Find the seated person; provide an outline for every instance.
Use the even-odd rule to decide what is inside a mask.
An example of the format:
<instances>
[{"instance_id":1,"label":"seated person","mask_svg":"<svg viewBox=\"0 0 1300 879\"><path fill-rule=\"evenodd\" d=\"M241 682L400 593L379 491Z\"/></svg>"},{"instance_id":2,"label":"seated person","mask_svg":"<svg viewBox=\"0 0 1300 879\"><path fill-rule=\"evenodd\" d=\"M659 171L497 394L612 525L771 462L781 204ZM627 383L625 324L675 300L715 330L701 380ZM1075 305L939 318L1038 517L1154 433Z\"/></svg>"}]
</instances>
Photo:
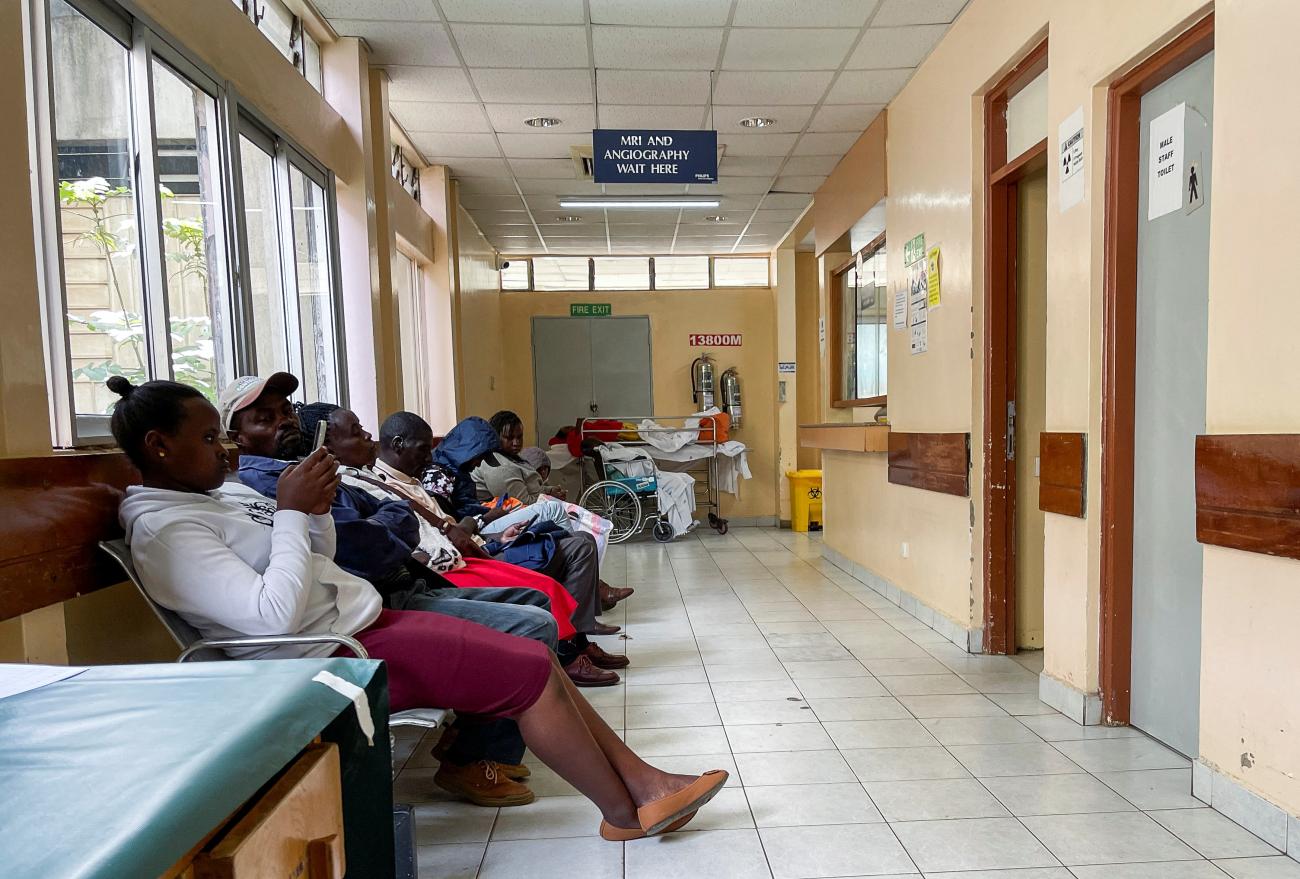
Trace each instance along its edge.
<instances>
[{"instance_id":1,"label":"seated person","mask_svg":"<svg viewBox=\"0 0 1300 879\"><path fill-rule=\"evenodd\" d=\"M628 658L609 654L575 630L570 619L578 604L562 585L547 575L491 558L470 536L450 521L436 504L414 500L386 482L375 469L379 445L361 425L355 413L330 403L314 403L302 407L299 414L303 435L314 435L318 422L327 423L325 446L338 460L343 483L365 491L379 500L407 503L420 521L419 559L459 588L521 587L537 589L548 596L559 627L560 644L556 650L569 677L580 686L607 686L617 684L621 678L608 669L627 667Z\"/></svg>"},{"instance_id":2,"label":"seated person","mask_svg":"<svg viewBox=\"0 0 1300 879\"><path fill-rule=\"evenodd\" d=\"M562 499L566 497L565 489L548 483L552 468L551 459L545 450L536 446L523 448L519 453L520 459L537 473L542 482L542 492Z\"/></svg>"},{"instance_id":3,"label":"seated person","mask_svg":"<svg viewBox=\"0 0 1300 879\"><path fill-rule=\"evenodd\" d=\"M504 409L491 417L489 423L499 436L500 446L497 451L486 453L482 462L471 474L479 501L487 502L502 495L515 498L526 504L533 504L544 492L543 479L535 467L522 459L523 437L523 421L513 412Z\"/></svg>"},{"instance_id":4,"label":"seated person","mask_svg":"<svg viewBox=\"0 0 1300 879\"><path fill-rule=\"evenodd\" d=\"M225 481L230 466L222 440L225 426L216 409L194 388L168 381L151 381L137 387L118 375L108 385L123 398L115 405L110 427L118 444L141 472L143 484L129 487L119 513L142 582L154 600L177 613L205 637L325 633L350 635L387 664L391 711L442 706L463 714L515 719L533 753L596 804L602 813L601 836L611 840L635 839L679 828L723 787L728 773L716 769L699 776L670 775L645 763L613 732L564 675L545 645L437 613L385 609L373 586L334 564L335 520L329 515L340 483L335 460L323 449L279 473L274 504L241 484ZM244 658L325 656L337 651L332 645L285 645L231 652Z\"/></svg>"},{"instance_id":5,"label":"seated person","mask_svg":"<svg viewBox=\"0 0 1300 879\"><path fill-rule=\"evenodd\" d=\"M535 520L549 521L570 532L574 525L563 502L556 500L540 501L495 519L496 512L479 503L471 474L487 454L496 450L500 443L499 436L487 421L472 416L455 425L433 451L432 463L424 461L419 479L425 488L445 511L460 519L463 527L475 528L487 538L509 526ZM633 593L633 589L612 587L599 580L596 561L589 574L596 578L601 610L608 610ZM560 580L582 604L583 598L573 587L584 588L586 576L577 584L556 573L553 565L538 567L536 561L525 556L519 558L507 551L506 560L548 573ZM560 538L561 556L576 554L584 557L589 553L582 545L595 542L587 533L577 531L568 539ZM607 626L594 620L597 609L593 607L590 634L614 634L619 627Z\"/></svg>"},{"instance_id":6,"label":"seated person","mask_svg":"<svg viewBox=\"0 0 1300 879\"><path fill-rule=\"evenodd\" d=\"M431 427L419 416L409 412L398 412L386 419L380 429L379 458L375 464L375 473L386 484L408 498L413 505L435 514L445 515L436 498L427 492L416 477L426 465L432 448L433 434ZM572 640L596 666L603 669L623 668L628 664L626 657L612 656L580 634ZM580 633L584 633L584 621L580 616L574 616L574 626ZM566 645L561 644L560 656L562 664L569 658L564 651ZM599 629L587 630L584 634L604 634ZM588 605L584 611L591 613L590 620L595 621L594 613ZM565 550L566 541L562 540L558 544L561 551ZM448 533L460 532L459 527L453 527Z\"/></svg>"}]
</instances>

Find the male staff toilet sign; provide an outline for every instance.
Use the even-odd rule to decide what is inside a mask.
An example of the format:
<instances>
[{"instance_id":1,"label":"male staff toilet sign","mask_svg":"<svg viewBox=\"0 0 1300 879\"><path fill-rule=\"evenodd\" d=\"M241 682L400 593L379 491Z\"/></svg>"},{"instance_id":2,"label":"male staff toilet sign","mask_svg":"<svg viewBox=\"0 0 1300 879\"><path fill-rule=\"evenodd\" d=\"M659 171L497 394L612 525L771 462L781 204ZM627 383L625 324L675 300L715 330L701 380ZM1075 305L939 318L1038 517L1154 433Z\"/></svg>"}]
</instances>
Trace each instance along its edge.
<instances>
[{"instance_id":1,"label":"male staff toilet sign","mask_svg":"<svg viewBox=\"0 0 1300 879\"><path fill-rule=\"evenodd\" d=\"M1148 222L1184 207L1184 150L1186 103L1180 103L1151 121L1149 131L1148 156Z\"/></svg>"}]
</instances>

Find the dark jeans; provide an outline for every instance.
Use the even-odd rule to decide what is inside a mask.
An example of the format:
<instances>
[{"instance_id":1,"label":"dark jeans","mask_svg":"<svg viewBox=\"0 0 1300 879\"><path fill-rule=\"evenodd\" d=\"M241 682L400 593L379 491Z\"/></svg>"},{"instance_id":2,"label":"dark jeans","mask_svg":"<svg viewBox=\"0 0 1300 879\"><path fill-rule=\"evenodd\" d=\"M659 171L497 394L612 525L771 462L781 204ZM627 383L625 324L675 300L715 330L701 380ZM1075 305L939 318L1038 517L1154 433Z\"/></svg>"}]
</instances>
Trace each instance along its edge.
<instances>
[{"instance_id":1,"label":"dark jeans","mask_svg":"<svg viewBox=\"0 0 1300 879\"><path fill-rule=\"evenodd\" d=\"M575 599L578 605L571 617L572 624L579 633L588 634L594 631L597 616L601 611L599 593L599 560L595 539L590 535L582 532L557 540L557 551L540 572L548 575L559 581Z\"/></svg>"}]
</instances>

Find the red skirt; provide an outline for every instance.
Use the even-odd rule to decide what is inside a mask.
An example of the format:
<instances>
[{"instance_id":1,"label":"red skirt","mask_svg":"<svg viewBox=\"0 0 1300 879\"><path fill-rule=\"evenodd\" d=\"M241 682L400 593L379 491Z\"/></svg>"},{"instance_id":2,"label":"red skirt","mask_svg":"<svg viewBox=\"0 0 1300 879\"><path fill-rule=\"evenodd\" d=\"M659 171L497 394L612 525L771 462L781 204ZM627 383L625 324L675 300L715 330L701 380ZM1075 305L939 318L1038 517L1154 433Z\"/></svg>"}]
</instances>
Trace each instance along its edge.
<instances>
[{"instance_id":1,"label":"red skirt","mask_svg":"<svg viewBox=\"0 0 1300 879\"><path fill-rule=\"evenodd\" d=\"M473 622L424 611L398 611L385 609L369 627L353 635L374 659L383 659L388 667L391 713L413 708L448 708L463 714L514 718L529 708L541 697L551 673L552 660L550 651L542 642L501 633ZM352 655L345 648L336 655Z\"/></svg>"},{"instance_id":2,"label":"red skirt","mask_svg":"<svg viewBox=\"0 0 1300 879\"><path fill-rule=\"evenodd\" d=\"M557 624L558 636L561 640L573 637L577 633L570 619L578 605L572 595L556 580L544 574L505 562L489 559L466 558L464 567L441 575L458 588L498 588L502 587L531 588L542 592L550 598L551 612Z\"/></svg>"}]
</instances>

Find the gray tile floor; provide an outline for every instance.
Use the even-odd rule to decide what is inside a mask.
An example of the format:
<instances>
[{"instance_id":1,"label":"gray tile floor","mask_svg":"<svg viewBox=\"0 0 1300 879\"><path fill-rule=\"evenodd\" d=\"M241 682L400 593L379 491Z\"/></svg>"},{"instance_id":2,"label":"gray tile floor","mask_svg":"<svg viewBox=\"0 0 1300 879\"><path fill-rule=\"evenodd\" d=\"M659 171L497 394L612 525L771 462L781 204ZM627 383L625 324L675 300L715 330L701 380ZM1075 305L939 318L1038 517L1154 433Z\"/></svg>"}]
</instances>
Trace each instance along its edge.
<instances>
[{"instance_id":1,"label":"gray tile floor","mask_svg":"<svg viewBox=\"0 0 1300 879\"><path fill-rule=\"evenodd\" d=\"M674 772L728 769L734 776L726 790L682 833L622 845L598 839L598 810L547 768L532 761L536 804L498 811L452 801L432 784L431 741L400 740L396 801L416 804L421 877L576 877L580 879L811 879L815 877L940 876L949 879L1298 879L1300 865L1191 797L1189 761L1132 729L1082 728L1035 699L1041 652L1009 657L969 656L822 558L817 536L739 527L726 536L698 532L668 546L640 542L612 548L606 561L607 580L637 587L636 595L605 619L625 624L626 636L602 639L605 649L626 652L633 661L622 686L584 691L606 719L649 761Z\"/></svg>"}]
</instances>

